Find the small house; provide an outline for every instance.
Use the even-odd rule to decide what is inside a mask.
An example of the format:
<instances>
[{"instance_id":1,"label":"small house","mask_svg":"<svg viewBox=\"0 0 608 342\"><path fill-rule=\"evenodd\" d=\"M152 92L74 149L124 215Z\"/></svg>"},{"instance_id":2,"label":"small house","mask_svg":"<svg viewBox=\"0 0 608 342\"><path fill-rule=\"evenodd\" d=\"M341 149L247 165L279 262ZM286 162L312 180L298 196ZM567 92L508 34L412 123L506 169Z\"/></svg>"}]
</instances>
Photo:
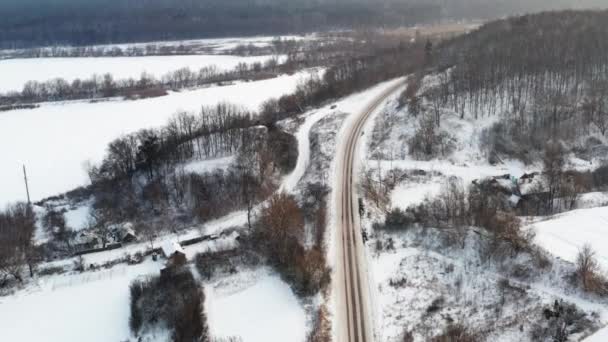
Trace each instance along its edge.
<instances>
[{"instance_id":1,"label":"small house","mask_svg":"<svg viewBox=\"0 0 608 342\"><path fill-rule=\"evenodd\" d=\"M73 244L76 250L81 250L92 249L96 247L100 242L100 240L98 236L91 232L86 231L78 232L73 241Z\"/></svg>"},{"instance_id":2,"label":"small house","mask_svg":"<svg viewBox=\"0 0 608 342\"><path fill-rule=\"evenodd\" d=\"M185 264L187 260L185 252L182 247L178 242L168 242L163 244L161 249L163 255L167 260L167 266L177 266Z\"/></svg>"},{"instance_id":3,"label":"small house","mask_svg":"<svg viewBox=\"0 0 608 342\"><path fill-rule=\"evenodd\" d=\"M122 243L128 243L133 242L137 240L137 237L134 229L132 224L130 223L126 223L128 224L123 225L123 229L122 229L120 238Z\"/></svg>"}]
</instances>

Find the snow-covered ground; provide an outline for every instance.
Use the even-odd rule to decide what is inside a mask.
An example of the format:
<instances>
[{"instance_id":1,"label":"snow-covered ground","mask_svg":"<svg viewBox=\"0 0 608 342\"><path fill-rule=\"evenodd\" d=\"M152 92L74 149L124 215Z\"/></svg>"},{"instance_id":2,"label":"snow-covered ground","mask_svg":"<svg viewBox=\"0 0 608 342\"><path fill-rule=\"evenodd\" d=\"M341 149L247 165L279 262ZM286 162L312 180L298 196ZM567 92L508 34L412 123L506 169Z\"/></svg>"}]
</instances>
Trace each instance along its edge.
<instances>
[{"instance_id":1,"label":"snow-covered ground","mask_svg":"<svg viewBox=\"0 0 608 342\"><path fill-rule=\"evenodd\" d=\"M285 75L262 81L237 83L229 86L208 88L172 93L168 96L132 101L114 101L91 103L80 101L75 102L44 104L39 108L31 110L16 110L0 114L0 155L3 161L0 168L0 208L8 202L26 199L21 166L25 164L27 168L32 200L36 200L67 191L84 184L88 181L84 166L85 161L98 162L103 158L107 144L121 135L141 129L161 126L178 111L199 112L201 105L214 105L221 102L231 102L252 110L257 110L262 102L270 98L293 92L299 81L308 75L308 70L291 75Z\"/></svg>"},{"instance_id":2,"label":"snow-covered ground","mask_svg":"<svg viewBox=\"0 0 608 342\"><path fill-rule=\"evenodd\" d=\"M599 208L581 209L575 210L550 217L545 220L531 224L529 227L535 230L536 234L536 241L551 253L564 259L571 262L575 262L577 254L585 244L589 244L597 254L598 261L600 262L604 269L608 271L608 207L597 207Z\"/></svg>"},{"instance_id":3,"label":"snow-covered ground","mask_svg":"<svg viewBox=\"0 0 608 342\"><path fill-rule=\"evenodd\" d=\"M129 285L135 278L157 275L163 265L163 261L154 262L148 258L144 263L132 266L121 264L105 270L47 276L41 278L11 296L0 297L0 318L4 325L0 332L0 340L7 341L19 340L24 341L70 342L83 341L127 341L131 336L129 328ZM205 304L210 330L214 337L238 336L245 342L262 342L303 341L306 333L306 313L288 285L269 269L262 268L254 271L248 270L234 275L219 277L204 285L207 299ZM210 249L204 243L184 248L188 258L192 259L196 253ZM160 331L155 341L168 341L166 332Z\"/></svg>"},{"instance_id":4,"label":"snow-covered ground","mask_svg":"<svg viewBox=\"0 0 608 342\"><path fill-rule=\"evenodd\" d=\"M91 210L89 203L82 205L77 207L73 209L68 210L64 215L66 221L66 225L76 231L85 228L88 222L90 210Z\"/></svg>"},{"instance_id":5,"label":"snow-covered ground","mask_svg":"<svg viewBox=\"0 0 608 342\"><path fill-rule=\"evenodd\" d=\"M505 290L500 290L502 278L509 278L509 272L502 268L506 266L488 264L487 258L473 252L477 247L468 246L463 250L446 247L438 231L430 229L396 234L374 232L368 246L370 265L370 281L374 286L373 292L376 314L377 338L383 341L401 341L403 332L414 329L416 341L428 341L449 322L463 323L477 329L496 319L487 338L492 341L512 341L529 340L530 324L520 330L520 322L542 321L541 309L559 298L574 303L588 313L599 312L599 324L608 323L608 306L594 298L588 298L577 289L569 288L562 279L573 271L572 264L550 256L554 266L530 281L512 281L506 291L514 291L505 297ZM425 160L417 160L410 155L408 142L417 127L417 119L407 114L407 108L399 108L394 98L382 111L375 113L363 136L364 147L360 151L360 158L376 178L379 173L386 177L393 169L416 170L421 176L406 175L388 194L389 207L408 208L438 194L448 177L459 177L466 188L475 179L508 174L517 178L523 174L540 170L540 164L525 165L519 161L506 160L496 165L489 164L484 154L484 147L479 138L483 129L492 125L496 118L487 118L476 121L448 113L443 114L440 131L451 135L453 148L447 155ZM605 251L607 231L602 226L608 224L608 208L579 209L544 221L535 220L533 225L538 235L536 242L555 255L569 262L584 243L592 243L605 266L608 256ZM601 192L582 195L578 203L578 208L588 208L606 203L606 196ZM364 228L372 231L372 223L384 219L384 213L367 202L368 215L364 222ZM433 301L438 301L438 314L433 310ZM475 243L476 234L470 234L474 239L468 243Z\"/></svg>"},{"instance_id":6,"label":"snow-covered ground","mask_svg":"<svg viewBox=\"0 0 608 342\"><path fill-rule=\"evenodd\" d=\"M124 264L118 264L109 269L44 276L28 282L26 286L10 296L0 297L0 318L4 325L0 332L0 340L45 341L53 342L100 341L126 341L132 338L129 329L129 285L135 278L157 275L164 264L164 260L154 262L148 257L142 264L131 266ZM245 342L265 341L263 342L304 341L307 324L306 314L303 307L287 284L283 282L277 274L266 268L244 270L232 275L217 276L201 285L205 287L207 299L205 304L210 330L215 337L238 336ZM212 222L199 229L188 231L179 236L167 235L155 241L155 247L167 242L178 241L205 233L217 233L231 227L245 224L245 216L241 213L236 213ZM184 247L187 258L191 260L200 252L234 249L238 244L235 239L239 235L233 232L225 237ZM136 243L122 249L85 255L83 261L87 268L92 264L99 264L117 259L126 255L144 251L149 247L148 243ZM62 267L69 269L75 258L47 263L41 267ZM157 331L157 336L145 335L149 339L159 342L169 340L166 331Z\"/></svg>"},{"instance_id":7,"label":"snow-covered ground","mask_svg":"<svg viewBox=\"0 0 608 342\"><path fill-rule=\"evenodd\" d=\"M12 296L0 297L0 317L4 323L11 325L11 329L0 329L0 340L37 340L69 342L86 340L97 341L126 341L131 337L128 326L129 312L128 289L131 281L138 277L158 274L163 261L154 263L147 258L142 265L130 266L119 264L108 270L85 272L81 274L71 273L41 277L29 282ZM304 341L307 327L307 317L304 308L287 284L283 282L277 274L266 268L241 270L237 274L218 276L203 284L206 291L206 308L210 330L215 337L239 336L244 342L263 342ZM236 212L198 227L191 227L177 234L168 234L157 238L152 244L156 247L171 242L177 242L207 234L219 234L232 228L245 226L246 212ZM92 264L100 265L140 252L144 252L150 248L150 242L142 241L130 244L120 249L84 255L81 260L88 269ZM228 250L238 246L238 233L232 232L216 239L184 247L187 258L191 261L198 252ZM226 167L233 160L232 156L185 165L189 171L200 172ZM58 201L57 209L66 208L71 221L82 222L87 206L72 208ZM61 267L69 271L78 258L71 258L42 264L41 269ZM159 342L169 340L165 331L158 331L156 336L145 336ZM18 333L35 323L41 330L30 329L24 334ZM93 334L94 338L87 338L85 334ZM299 163L305 162L300 155ZM27 312L35 312L31 317ZM48 319L50 313L53 317Z\"/></svg>"},{"instance_id":8,"label":"snow-covered ground","mask_svg":"<svg viewBox=\"0 0 608 342\"><path fill-rule=\"evenodd\" d=\"M584 342L604 342L608 341L608 327L607 327L598 331L594 334L584 340Z\"/></svg>"},{"instance_id":9,"label":"snow-covered ground","mask_svg":"<svg viewBox=\"0 0 608 342\"><path fill-rule=\"evenodd\" d=\"M70 83L75 79L87 79L95 74L100 77L108 72L116 79L125 79L129 78L138 79L144 72L157 78L161 77L167 73L186 67L196 72L203 67L216 66L219 71L233 70L239 63L251 64L257 62L265 62L274 56L258 56L244 57L224 55L192 55L190 56L155 56L133 57L96 57L54 58L16 59L0 60L0 93L11 91L20 91L27 81L37 81L41 82L57 78L62 78ZM285 56L279 56L281 61Z\"/></svg>"},{"instance_id":10,"label":"snow-covered ground","mask_svg":"<svg viewBox=\"0 0 608 342\"><path fill-rule=\"evenodd\" d=\"M561 279L572 271L572 267L556 261L549 269L535 273L527 279L518 279L510 275L514 268L527 261L514 259L501 263L494 263L480 252L476 234L470 234L465 248L450 245L439 230L413 228L404 232L392 234L379 233L368 246L372 251L373 279L376 287L377 329L378 340L392 342L402 341L403 331L414 331L415 341L428 341L450 323L463 324L471 330L486 333L485 340L507 342L534 340L530 336L536 325L542 325L545 320L542 309L550 307L557 300L574 303L587 314L590 320L597 324L608 320L608 307L605 302L586 299L570 289L564 289ZM573 335L571 340L575 341L584 335ZM599 315L595 319L594 312Z\"/></svg>"},{"instance_id":11,"label":"snow-covered ground","mask_svg":"<svg viewBox=\"0 0 608 342\"><path fill-rule=\"evenodd\" d=\"M158 274L161 263L147 262L135 266L117 266L109 270L70 275L58 275L46 277L37 284L8 297L0 297L0 320L2 324L0 331L0 341L32 341L65 342L88 341L94 342L125 341L130 337L129 322L129 283L140 276Z\"/></svg>"},{"instance_id":12,"label":"snow-covered ground","mask_svg":"<svg viewBox=\"0 0 608 342\"><path fill-rule=\"evenodd\" d=\"M280 342L284 341L301 342L305 340L306 328L306 316L303 308L289 286L281 280L279 276L268 270L263 269L254 272L242 271L235 275L215 281L205 286L206 299L205 306L211 335L216 338L235 337L240 337L243 342L268 342L273 341Z\"/></svg>"}]
</instances>

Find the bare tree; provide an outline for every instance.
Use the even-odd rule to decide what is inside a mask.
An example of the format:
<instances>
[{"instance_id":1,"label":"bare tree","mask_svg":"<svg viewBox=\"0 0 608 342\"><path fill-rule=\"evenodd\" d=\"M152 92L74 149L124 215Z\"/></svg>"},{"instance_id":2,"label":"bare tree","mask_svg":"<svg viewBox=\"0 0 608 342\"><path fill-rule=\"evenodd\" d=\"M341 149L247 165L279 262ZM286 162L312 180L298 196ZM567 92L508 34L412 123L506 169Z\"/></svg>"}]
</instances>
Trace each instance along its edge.
<instances>
[{"instance_id":1,"label":"bare tree","mask_svg":"<svg viewBox=\"0 0 608 342\"><path fill-rule=\"evenodd\" d=\"M148 222L136 221L134 225L136 233L149 243L150 250L154 250L154 243L158 235L158 230L155 224Z\"/></svg>"},{"instance_id":2,"label":"bare tree","mask_svg":"<svg viewBox=\"0 0 608 342\"><path fill-rule=\"evenodd\" d=\"M87 220L87 225L88 229L94 231L96 235L100 240L102 244L102 248L105 248L110 240L112 218L109 210L105 210L94 210L90 211Z\"/></svg>"},{"instance_id":3,"label":"bare tree","mask_svg":"<svg viewBox=\"0 0 608 342\"><path fill-rule=\"evenodd\" d=\"M267 241L268 245L271 250L271 254L275 256L280 264L288 264L289 256L294 252L288 249L291 241L297 243L302 240L304 232L304 218L300 209L294 197L282 192L272 196L268 201L268 205L262 210L261 217L261 232L265 241Z\"/></svg>"},{"instance_id":4,"label":"bare tree","mask_svg":"<svg viewBox=\"0 0 608 342\"><path fill-rule=\"evenodd\" d=\"M596 253L589 244L585 244L579 251L576 261L577 269L577 273L585 291L603 294L608 293L608 283L599 275L600 267L596 257Z\"/></svg>"}]
</instances>

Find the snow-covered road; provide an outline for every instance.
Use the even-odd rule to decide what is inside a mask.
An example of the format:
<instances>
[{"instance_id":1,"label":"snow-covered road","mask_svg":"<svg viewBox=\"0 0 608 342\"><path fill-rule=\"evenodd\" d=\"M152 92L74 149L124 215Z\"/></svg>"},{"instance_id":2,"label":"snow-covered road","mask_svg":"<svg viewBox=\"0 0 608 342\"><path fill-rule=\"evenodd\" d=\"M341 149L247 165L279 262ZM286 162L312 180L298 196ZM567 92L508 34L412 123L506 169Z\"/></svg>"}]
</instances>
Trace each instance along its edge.
<instances>
[{"instance_id":1,"label":"snow-covered road","mask_svg":"<svg viewBox=\"0 0 608 342\"><path fill-rule=\"evenodd\" d=\"M347 342L373 342L373 322L367 275L367 265L360 227L356 189L356 177L359 164L356 159L358 155L358 142L367 120L371 115L383 105L388 97L404 85L405 80L401 78L383 84L375 89L379 92L361 110L353 114L347 121L342 130L338 145L336 156L336 166L334 170L333 205L333 214L337 224L335 226L336 231L335 246L337 265L334 279L336 321L335 323L338 341Z\"/></svg>"}]
</instances>

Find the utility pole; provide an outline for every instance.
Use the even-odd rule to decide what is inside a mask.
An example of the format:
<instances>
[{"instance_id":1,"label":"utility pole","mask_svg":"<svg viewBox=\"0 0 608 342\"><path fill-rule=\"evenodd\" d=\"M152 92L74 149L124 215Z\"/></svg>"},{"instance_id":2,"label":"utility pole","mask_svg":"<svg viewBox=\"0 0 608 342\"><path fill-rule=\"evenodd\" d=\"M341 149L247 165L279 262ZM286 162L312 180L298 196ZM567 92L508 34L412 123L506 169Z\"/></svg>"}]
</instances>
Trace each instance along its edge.
<instances>
[{"instance_id":1,"label":"utility pole","mask_svg":"<svg viewBox=\"0 0 608 342\"><path fill-rule=\"evenodd\" d=\"M23 165L23 171L25 184L26 190L27 195L28 205L31 205L29 190L27 175L25 165Z\"/></svg>"}]
</instances>

